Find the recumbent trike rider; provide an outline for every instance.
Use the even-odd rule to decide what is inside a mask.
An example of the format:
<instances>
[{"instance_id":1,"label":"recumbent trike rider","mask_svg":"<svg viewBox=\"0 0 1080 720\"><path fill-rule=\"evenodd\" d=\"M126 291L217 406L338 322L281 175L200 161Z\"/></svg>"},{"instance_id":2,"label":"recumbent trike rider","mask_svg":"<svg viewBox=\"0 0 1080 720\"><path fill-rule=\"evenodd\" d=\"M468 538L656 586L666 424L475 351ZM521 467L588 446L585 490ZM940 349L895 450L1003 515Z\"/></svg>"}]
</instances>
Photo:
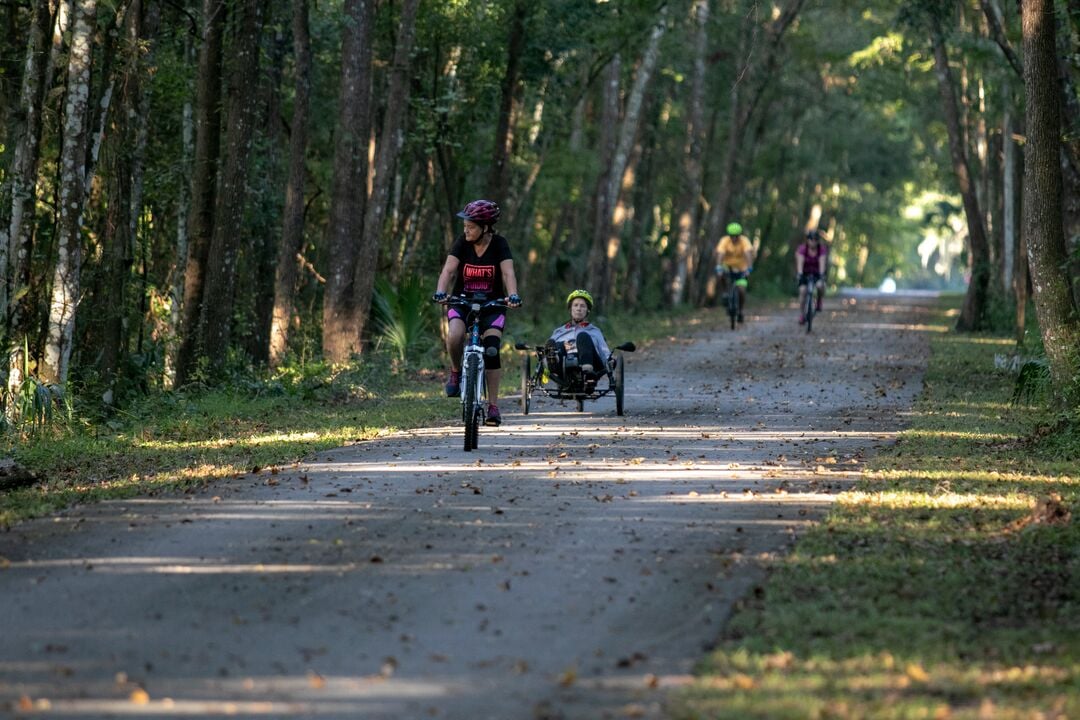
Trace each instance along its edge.
<instances>
[{"instance_id":1,"label":"recumbent trike rider","mask_svg":"<svg viewBox=\"0 0 1080 720\"><path fill-rule=\"evenodd\" d=\"M556 328L545 345L531 347L522 341L516 344L516 349L528 351L522 361L522 413L528 415L533 392L539 390L550 398L575 400L577 411L584 411L584 400L596 400L610 393L615 395L617 414L621 416L624 410L624 385L625 367L622 355L611 352L601 331L587 320L593 306L593 299L590 293L579 289L571 292L567 298L567 308L570 313L570 321ZM624 352L633 352L636 348L631 341L614 348ZM605 376L608 380L605 387L598 385Z\"/></svg>"}]
</instances>

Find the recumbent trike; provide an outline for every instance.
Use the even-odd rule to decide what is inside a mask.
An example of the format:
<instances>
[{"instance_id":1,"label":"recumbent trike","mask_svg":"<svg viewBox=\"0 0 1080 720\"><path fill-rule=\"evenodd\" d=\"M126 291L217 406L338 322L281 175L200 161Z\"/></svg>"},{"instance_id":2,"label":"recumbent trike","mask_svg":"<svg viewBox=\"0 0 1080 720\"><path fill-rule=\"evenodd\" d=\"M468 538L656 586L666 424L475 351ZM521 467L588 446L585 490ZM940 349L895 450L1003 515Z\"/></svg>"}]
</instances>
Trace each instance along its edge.
<instances>
[{"instance_id":1,"label":"recumbent trike","mask_svg":"<svg viewBox=\"0 0 1080 720\"><path fill-rule=\"evenodd\" d=\"M554 399L575 401L577 412L583 412L585 400L597 400L609 394L614 394L617 415L622 416L624 411L625 360L621 353L636 351L634 342L626 342L614 348L615 352L606 365L589 371L584 370L578 365L576 354L572 351L562 355L554 354L550 345L531 346L524 342L517 342L515 348L526 352L522 362L521 410L524 415L529 413L533 393L539 391ZM551 368L553 363L560 363L562 367ZM608 382L600 386L606 376Z\"/></svg>"}]
</instances>

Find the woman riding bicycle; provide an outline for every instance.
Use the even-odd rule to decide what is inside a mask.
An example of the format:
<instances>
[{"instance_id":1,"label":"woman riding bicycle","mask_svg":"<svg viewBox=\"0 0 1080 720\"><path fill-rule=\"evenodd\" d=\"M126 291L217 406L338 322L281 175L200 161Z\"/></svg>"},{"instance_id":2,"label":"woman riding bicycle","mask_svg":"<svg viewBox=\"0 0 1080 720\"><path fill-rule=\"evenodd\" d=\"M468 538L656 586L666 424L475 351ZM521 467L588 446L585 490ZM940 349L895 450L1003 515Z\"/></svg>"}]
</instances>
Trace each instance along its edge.
<instances>
[{"instance_id":1,"label":"woman riding bicycle","mask_svg":"<svg viewBox=\"0 0 1080 720\"><path fill-rule=\"evenodd\" d=\"M739 290L739 312L737 318L738 323L743 323L743 314L741 309L745 306L747 281L746 277L752 267L754 256L753 246L749 239L744 235L742 226L737 222L732 222L726 226L726 234L717 245L716 251L718 262L716 269L717 273L726 273L732 276Z\"/></svg>"},{"instance_id":2,"label":"woman riding bicycle","mask_svg":"<svg viewBox=\"0 0 1080 720\"><path fill-rule=\"evenodd\" d=\"M499 206L492 201L480 199L469 203L456 215L464 220L464 231L451 248L442 269L433 298L436 302L445 303L448 289L455 295L483 293L489 300L507 296L507 305L515 308L521 306L510 247L505 237L495 233L494 225L502 213ZM495 426L502 422L498 405L499 384L501 379L501 362L499 350L506 321L505 313L497 310L481 316L481 329L485 351L484 360L488 402L485 424ZM448 397L460 397L461 361L466 330L464 318L456 308L447 308L449 330L447 344L450 362L450 373L444 388ZM490 347L495 351L488 355Z\"/></svg>"},{"instance_id":3,"label":"woman riding bicycle","mask_svg":"<svg viewBox=\"0 0 1080 720\"><path fill-rule=\"evenodd\" d=\"M822 240L819 230L814 229L807 232L805 242L799 245L795 256L799 287L800 325L806 323L806 316L804 309L808 285L813 281L817 291L815 312L821 312L824 289L821 281L826 273L828 249Z\"/></svg>"}]
</instances>

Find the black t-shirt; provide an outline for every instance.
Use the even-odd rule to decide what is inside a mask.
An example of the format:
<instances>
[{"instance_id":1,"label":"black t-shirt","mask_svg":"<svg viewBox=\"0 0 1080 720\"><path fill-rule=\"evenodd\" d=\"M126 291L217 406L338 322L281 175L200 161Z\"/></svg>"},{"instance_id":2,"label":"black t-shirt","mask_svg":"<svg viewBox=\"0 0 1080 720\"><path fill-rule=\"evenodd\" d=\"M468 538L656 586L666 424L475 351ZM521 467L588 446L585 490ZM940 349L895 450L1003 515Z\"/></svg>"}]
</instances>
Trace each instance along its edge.
<instances>
[{"instance_id":1,"label":"black t-shirt","mask_svg":"<svg viewBox=\"0 0 1080 720\"><path fill-rule=\"evenodd\" d=\"M505 297L505 292L500 265L503 260L512 260L511 250L505 237L495 234L481 257L476 255L474 244L466 241L463 235L459 236L448 254L457 258L460 263L453 290L453 294L463 294L484 293L490 299Z\"/></svg>"}]
</instances>

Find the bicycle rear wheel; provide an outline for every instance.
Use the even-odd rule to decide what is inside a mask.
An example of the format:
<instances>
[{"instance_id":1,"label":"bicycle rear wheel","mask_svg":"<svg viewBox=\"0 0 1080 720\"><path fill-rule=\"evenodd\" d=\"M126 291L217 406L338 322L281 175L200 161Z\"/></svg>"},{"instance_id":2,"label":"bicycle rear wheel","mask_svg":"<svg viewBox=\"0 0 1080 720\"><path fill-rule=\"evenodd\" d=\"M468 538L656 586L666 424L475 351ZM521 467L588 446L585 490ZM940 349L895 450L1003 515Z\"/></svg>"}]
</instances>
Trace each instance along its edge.
<instances>
[{"instance_id":1,"label":"bicycle rear wheel","mask_svg":"<svg viewBox=\"0 0 1080 720\"><path fill-rule=\"evenodd\" d=\"M521 409L523 414L528 415L530 408L530 393L531 365L531 356L527 353L523 359L522 363L521 400Z\"/></svg>"}]
</instances>

